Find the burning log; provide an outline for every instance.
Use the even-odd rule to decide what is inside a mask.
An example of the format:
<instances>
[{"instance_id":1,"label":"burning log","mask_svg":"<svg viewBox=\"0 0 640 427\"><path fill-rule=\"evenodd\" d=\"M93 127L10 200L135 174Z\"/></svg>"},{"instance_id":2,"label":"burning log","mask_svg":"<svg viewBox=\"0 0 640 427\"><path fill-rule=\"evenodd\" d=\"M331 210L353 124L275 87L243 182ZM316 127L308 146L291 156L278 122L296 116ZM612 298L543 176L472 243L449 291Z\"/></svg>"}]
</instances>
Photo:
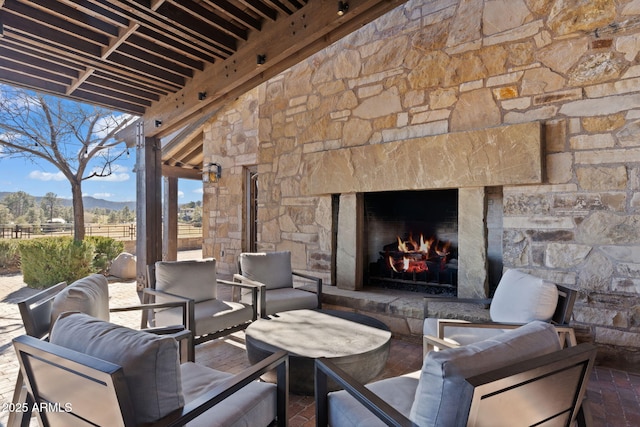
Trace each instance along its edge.
<instances>
[{"instance_id":1,"label":"burning log","mask_svg":"<svg viewBox=\"0 0 640 427\"><path fill-rule=\"evenodd\" d=\"M426 240L422 233L418 243L413 237L411 232L407 240L402 240L398 235L397 240L397 246L393 245L389 245L385 247L385 252L380 254L386 259L388 268L398 273L404 272L409 273L420 273L429 271L428 261L436 265L442 270L445 270L450 250L450 241L442 242L432 237Z\"/></svg>"}]
</instances>

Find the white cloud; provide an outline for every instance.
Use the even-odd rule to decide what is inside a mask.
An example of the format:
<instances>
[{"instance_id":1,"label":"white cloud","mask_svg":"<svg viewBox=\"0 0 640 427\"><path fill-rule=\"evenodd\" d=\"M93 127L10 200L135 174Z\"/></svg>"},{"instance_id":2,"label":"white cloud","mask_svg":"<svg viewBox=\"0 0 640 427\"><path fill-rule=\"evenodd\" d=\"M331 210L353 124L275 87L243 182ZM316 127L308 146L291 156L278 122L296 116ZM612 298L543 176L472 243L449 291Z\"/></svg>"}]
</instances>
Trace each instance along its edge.
<instances>
[{"instance_id":1,"label":"white cloud","mask_svg":"<svg viewBox=\"0 0 640 427\"><path fill-rule=\"evenodd\" d=\"M111 173L106 176L95 176L90 179L91 180L106 182L122 182L130 180L130 175L129 168L125 166L117 165L113 165L111 169ZM94 168L91 173L106 173L100 168Z\"/></svg>"},{"instance_id":2,"label":"white cloud","mask_svg":"<svg viewBox=\"0 0 640 427\"><path fill-rule=\"evenodd\" d=\"M204 192L203 193L203 188L201 187L199 188L198 188L192 191L193 193L198 194L203 194Z\"/></svg>"},{"instance_id":3,"label":"white cloud","mask_svg":"<svg viewBox=\"0 0 640 427\"><path fill-rule=\"evenodd\" d=\"M38 180L43 181L64 181L67 179L62 172L51 173L36 170L29 173L29 178Z\"/></svg>"},{"instance_id":4,"label":"white cloud","mask_svg":"<svg viewBox=\"0 0 640 427\"><path fill-rule=\"evenodd\" d=\"M178 191L177 196L178 194L178 198L184 198L184 192L182 191Z\"/></svg>"},{"instance_id":5,"label":"white cloud","mask_svg":"<svg viewBox=\"0 0 640 427\"><path fill-rule=\"evenodd\" d=\"M94 193L93 196L94 198L98 198L102 199L109 198L114 196L114 194L104 192L106 193Z\"/></svg>"}]
</instances>

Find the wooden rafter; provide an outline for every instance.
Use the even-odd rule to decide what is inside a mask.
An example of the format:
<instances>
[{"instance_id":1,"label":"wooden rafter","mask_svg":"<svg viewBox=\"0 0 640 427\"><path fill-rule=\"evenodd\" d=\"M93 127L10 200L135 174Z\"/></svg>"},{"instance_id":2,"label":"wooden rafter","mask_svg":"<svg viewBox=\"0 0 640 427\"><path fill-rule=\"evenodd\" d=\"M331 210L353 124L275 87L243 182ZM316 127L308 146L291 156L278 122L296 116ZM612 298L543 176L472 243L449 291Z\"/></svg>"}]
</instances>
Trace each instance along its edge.
<instances>
[{"instance_id":1,"label":"wooden rafter","mask_svg":"<svg viewBox=\"0 0 640 427\"><path fill-rule=\"evenodd\" d=\"M146 0L0 0L0 83L29 88L142 116L148 136L161 138L178 133L183 138L173 138L163 145L163 152L181 164L191 165L202 160L198 130L179 131L208 117L225 103L401 4L406 0L349 0L349 11L341 17L337 15L337 3L333 0ZM120 135L130 143L135 133L132 127ZM258 67L256 55L266 55L266 62ZM163 126L155 127L156 120Z\"/></svg>"}]
</instances>

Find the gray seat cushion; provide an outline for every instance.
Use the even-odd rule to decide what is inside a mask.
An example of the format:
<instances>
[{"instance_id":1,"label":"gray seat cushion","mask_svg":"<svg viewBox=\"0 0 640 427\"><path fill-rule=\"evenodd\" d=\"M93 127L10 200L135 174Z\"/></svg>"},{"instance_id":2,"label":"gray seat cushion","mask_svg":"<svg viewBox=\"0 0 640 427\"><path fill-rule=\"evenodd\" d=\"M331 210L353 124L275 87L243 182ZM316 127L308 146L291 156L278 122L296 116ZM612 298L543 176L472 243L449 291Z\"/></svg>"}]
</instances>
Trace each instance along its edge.
<instances>
[{"instance_id":1,"label":"gray seat cushion","mask_svg":"<svg viewBox=\"0 0 640 427\"><path fill-rule=\"evenodd\" d=\"M294 288L280 288L267 291L266 296L266 315L271 315L277 313L291 310L308 309L315 309L318 305L318 299L316 293ZM251 294L243 294L241 301L247 304L251 304Z\"/></svg>"},{"instance_id":2,"label":"gray seat cushion","mask_svg":"<svg viewBox=\"0 0 640 427\"><path fill-rule=\"evenodd\" d=\"M386 425L346 392L343 390L330 393L328 397L328 415L329 425L334 426L374 427ZM419 379L420 370L406 375L382 380L368 384L366 387L408 418L410 413Z\"/></svg>"},{"instance_id":3,"label":"gray seat cushion","mask_svg":"<svg viewBox=\"0 0 640 427\"><path fill-rule=\"evenodd\" d=\"M215 332L248 322L252 321L253 311L251 306L239 303L214 299L196 303L194 307L195 325L194 335L199 336ZM157 325L180 325L183 321L182 315L183 311L181 308L172 308L159 311L155 314Z\"/></svg>"},{"instance_id":4,"label":"gray seat cushion","mask_svg":"<svg viewBox=\"0 0 640 427\"><path fill-rule=\"evenodd\" d=\"M444 340L454 344L463 345L467 345L479 341L491 338L507 331L509 329L487 328L474 328L466 327L446 326L444 330L445 336ZM437 336L438 330L438 318L426 318L423 327L423 335Z\"/></svg>"},{"instance_id":5,"label":"gray seat cushion","mask_svg":"<svg viewBox=\"0 0 640 427\"><path fill-rule=\"evenodd\" d=\"M131 329L100 320L81 313L64 313L59 317L52 330L50 338L52 343L119 365L123 368L125 379L133 405L137 424L154 421L184 406L184 399L181 387L178 345L174 338Z\"/></svg>"},{"instance_id":6,"label":"gray seat cushion","mask_svg":"<svg viewBox=\"0 0 640 427\"><path fill-rule=\"evenodd\" d=\"M191 427L230 427L263 426L269 425L276 415L276 384L261 382L253 382L223 401L187 425ZM184 392L185 402L189 403L204 392L211 390L233 375L218 371L192 363L184 363L181 367L182 388Z\"/></svg>"}]
</instances>

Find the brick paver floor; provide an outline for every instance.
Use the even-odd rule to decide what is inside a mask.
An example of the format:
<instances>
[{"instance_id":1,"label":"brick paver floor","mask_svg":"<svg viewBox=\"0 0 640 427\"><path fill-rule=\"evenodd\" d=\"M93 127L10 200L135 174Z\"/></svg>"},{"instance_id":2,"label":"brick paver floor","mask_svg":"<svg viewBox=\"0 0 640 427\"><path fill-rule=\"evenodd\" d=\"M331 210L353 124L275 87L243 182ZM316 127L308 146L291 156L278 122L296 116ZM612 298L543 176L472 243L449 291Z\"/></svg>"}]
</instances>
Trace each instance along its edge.
<instances>
[{"instance_id":1,"label":"brick paver floor","mask_svg":"<svg viewBox=\"0 0 640 427\"><path fill-rule=\"evenodd\" d=\"M595 427L630 427L640 426L640 375L600 367L596 367L590 381L588 394ZM12 338L24 333L16 302L39 291L28 288L23 282L20 274L0 276L0 403L3 407L11 401L18 368L17 361L11 343ZM249 366L244 345L244 334L240 332L221 339L198 345L196 352L196 362L224 371L235 373ZM384 378L399 375L419 369L422 361L422 349L419 343L393 339L388 363L380 378ZM290 395L290 427L315 426L315 418L313 397ZM138 302L135 281L111 281L110 286L110 307L130 305ZM139 314L128 313L124 315L113 315L111 319L114 323L127 324L137 328ZM5 410L0 415L0 427L6 426L8 414ZM199 256L198 252L182 253L182 259ZM38 424L32 421L33 426Z\"/></svg>"}]
</instances>

